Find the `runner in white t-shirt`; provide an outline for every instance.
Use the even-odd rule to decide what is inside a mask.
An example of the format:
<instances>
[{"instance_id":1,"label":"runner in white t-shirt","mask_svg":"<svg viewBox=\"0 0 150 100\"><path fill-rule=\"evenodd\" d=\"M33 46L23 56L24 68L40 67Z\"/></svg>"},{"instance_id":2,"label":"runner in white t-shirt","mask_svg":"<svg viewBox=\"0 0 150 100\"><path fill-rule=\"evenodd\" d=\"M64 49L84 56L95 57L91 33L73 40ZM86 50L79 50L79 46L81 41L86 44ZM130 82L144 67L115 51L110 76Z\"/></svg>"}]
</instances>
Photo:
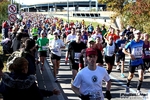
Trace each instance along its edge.
<instances>
[{"instance_id":1,"label":"runner in white t-shirt","mask_svg":"<svg viewBox=\"0 0 150 100\"><path fill-rule=\"evenodd\" d=\"M100 40L101 44L103 41L103 39L99 29L96 29L95 31L95 35L94 33L91 37L95 39L96 41L96 37L100 37L101 42Z\"/></svg>"},{"instance_id":2,"label":"runner in white t-shirt","mask_svg":"<svg viewBox=\"0 0 150 100\"><path fill-rule=\"evenodd\" d=\"M51 59L53 66L54 70L53 71L55 79L55 82L59 81L57 80L56 75L58 74L59 64L60 66L61 52L61 48L65 48L65 46L62 40L58 38L58 34L56 30L53 34L54 34L54 38L49 44L49 45L51 52Z\"/></svg>"},{"instance_id":3,"label":"runner in white t-shirt","mask_svg":"<svg viewBox=\"0 0 150 100\"><path fill-rule=\"evenodd\" d=\"M66 40L66 44L71 42L72 40L76 40L75 28L73 28L72 27L71 32L67 37Z\"/></svg>"},{"instance_id":4,"label":"runner in white t-shirt","mask_svg":"<svg viewBox=\"0 0 150 100\"><path fill-rule=\"evenodd\" d=\"M90 99L99 100L104 100L104 97L102 91L102 81L104 80L106 83L106 95L105 97L110 100L111 98L110 89L111 85L111 81L109 76L105 68L97 66L96 67L97 53L96 49L92 48L87 48L86 51L86 57L88 62L88 66L84 68L80 71L77 74L75 78L73 83L72 84L72 88L75 93L83 100L92 100Z\"/></svg>"}]
</instances>

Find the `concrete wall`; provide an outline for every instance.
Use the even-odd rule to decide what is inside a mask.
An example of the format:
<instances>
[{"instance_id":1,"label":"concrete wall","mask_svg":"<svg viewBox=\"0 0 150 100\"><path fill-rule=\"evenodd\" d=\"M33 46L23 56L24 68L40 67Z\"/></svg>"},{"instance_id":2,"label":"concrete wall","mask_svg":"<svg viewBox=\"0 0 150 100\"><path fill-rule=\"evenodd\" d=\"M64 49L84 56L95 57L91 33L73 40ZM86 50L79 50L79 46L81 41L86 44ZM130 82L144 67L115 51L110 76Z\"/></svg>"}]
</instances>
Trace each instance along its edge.
<instances>
[{"instance_id":1,"label":"concrete wall","mask_svg":"<svg viewBox=\"0 0 150 100\"><path fill-rule=\"evenodd\" d=\"M76 12L72 11L69 11L69 15L72 16L73 16L73 13L90 13L88 14L93 13L100 13L101 16L109 17L113 14L115 13L111 11L105 11L91 12L87 12L75 11ZM52 12L50 13L57 14L62 15L60 14L64 15L62 14L67 14L67 11L63 12ZM44 14L48 14L48 12L36 12L39 13Z\"/></svg>"}]
</instances>

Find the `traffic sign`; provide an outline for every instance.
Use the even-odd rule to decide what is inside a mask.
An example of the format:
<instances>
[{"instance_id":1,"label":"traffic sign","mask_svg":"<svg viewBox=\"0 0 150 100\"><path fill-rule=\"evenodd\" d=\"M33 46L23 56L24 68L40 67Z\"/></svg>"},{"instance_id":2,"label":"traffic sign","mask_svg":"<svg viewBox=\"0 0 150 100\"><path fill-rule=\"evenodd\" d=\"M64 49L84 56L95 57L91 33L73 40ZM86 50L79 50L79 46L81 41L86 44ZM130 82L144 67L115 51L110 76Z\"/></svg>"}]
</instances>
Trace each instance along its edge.
<instances>
[{"instance_id":1,"label":"traffic sign","mask_svg":"<svg viewBox=\"0 0 150 100\"><path fill-rule=\"evenodd\" d=\"M10 22L14 22L18 19L17 18L16 14L9 14L8 18Z\"/></svg>"},{"instance_id":2,"label":"traffic sign","mask_svg":"<svg viewBox=\"0 0 150 100\"><path fill-rule=\"evenodd\" d=\"M13 4L12 5L8 5L8 11L9 15L11 13L17 13L17 6Z\"/></svg>"}]
</instances>

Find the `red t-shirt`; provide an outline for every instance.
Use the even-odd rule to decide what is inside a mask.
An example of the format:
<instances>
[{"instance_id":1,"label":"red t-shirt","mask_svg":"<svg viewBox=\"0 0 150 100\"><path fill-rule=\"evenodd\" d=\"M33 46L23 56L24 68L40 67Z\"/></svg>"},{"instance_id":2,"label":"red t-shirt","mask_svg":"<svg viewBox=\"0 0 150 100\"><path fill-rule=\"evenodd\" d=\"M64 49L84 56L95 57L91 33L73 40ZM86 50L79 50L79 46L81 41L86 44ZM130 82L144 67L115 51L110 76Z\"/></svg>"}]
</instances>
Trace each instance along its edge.
<instances>
[{"instance_id":1,"label":"red t-shirt","mask_svg":"<svg viewBox=\"0 0 150 100\"><path fill-rule=\"evenodd\" d=\"M65 29L66 33L65 31L67 37L68 33L69 35L71 31L71 28L66 27Z\"/></svg>"},{"instance_id":2,"label":"red t-shirt","mask_svg":"<svg viewBox=\"0 0 150 100\"><path fill-rule=\"evenodd\" d=\"M2 25L3 28L6 28L7 26L7 22L4 22Z\"/></svg>"},{"instance_id":3,"label":"red t-shirt","mask_svg":"<svg viewBox=\"0 0 150 100\"><path fill-rule=\"evenodd\" d=\"M101 44L96 44L96 49L100 49L98 50L103 51L103 48Z\"/></svg>"}]
</instances>

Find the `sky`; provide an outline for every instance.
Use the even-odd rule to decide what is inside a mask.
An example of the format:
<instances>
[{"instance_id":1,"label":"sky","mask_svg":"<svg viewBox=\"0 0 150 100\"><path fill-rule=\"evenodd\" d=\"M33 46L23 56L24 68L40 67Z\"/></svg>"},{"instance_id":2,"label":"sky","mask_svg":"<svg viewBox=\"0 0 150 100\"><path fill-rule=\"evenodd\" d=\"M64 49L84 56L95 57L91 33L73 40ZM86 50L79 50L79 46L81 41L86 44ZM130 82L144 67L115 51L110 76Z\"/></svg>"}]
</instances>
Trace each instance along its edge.
<instances>
[{"instance_id":1,"label":"sky","mask_svg":"<svg viewBox=\"0 0 150 100\"><path fill-rule=\"evenodd\" d=\"M68 1L66 0L13 0L21 4L31 5L37 3L41 3L44 2L42 3L46 2L44 3L48 2L52 2L56 1L59 2L64 1ZM70 1L96 1L94 0L67 0Z\"/></svg>"}]
</instances>

